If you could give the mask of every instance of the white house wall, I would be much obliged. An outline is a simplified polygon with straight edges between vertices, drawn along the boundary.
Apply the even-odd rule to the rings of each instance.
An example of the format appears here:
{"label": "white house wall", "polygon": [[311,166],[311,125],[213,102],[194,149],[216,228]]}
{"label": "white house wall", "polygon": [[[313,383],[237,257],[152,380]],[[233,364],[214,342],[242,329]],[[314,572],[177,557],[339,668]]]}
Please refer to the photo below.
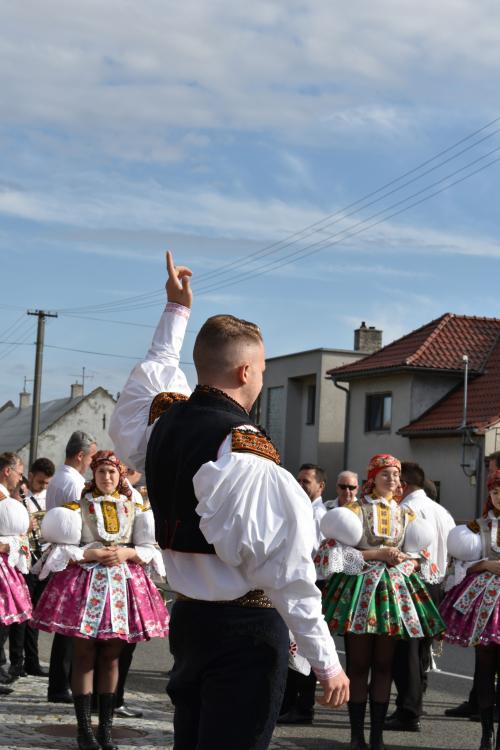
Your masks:
{"label": "white house wall", "polygon": [[[261,420],[266,424],[268,389],[282,387],[284,402],[281,430],[275,430],[281,438],[280,449],[283,463],[294,475],[302,463],[307,462],[317,463],[323,466],[332,480],[343,467],[343,449],[345,418],[345,393],[334,387],[333,383],[325,375],[329,369],[360,359],[361,354],[353,352],[340,352],[322,349],[267,360],[261,406]],[[315,422],[311,425],[306,424],[307,408],[307,386],[315,382],[316,386]]]}
{"label": "white house wall", "polygon": [[[103,390],[85,399],[40,435],[38,443],[38,457],[48,457],[55,463],[56,467],[63,463],[65,459],[65,447],[70,436],[75,430],[82,430],[95,438],[99,449],[113,449],[113,444],[107,432],[109,421],[115,405],[113,398]],[[29,444],[22,449],[21,453],[26,469],[29,459]],[[105,425],[102,423],[105,416]]]}
{"label": "white house wall", "polygon": [[[406,374],[350,381],[351,398],[348,449],[348,468],[358,472],[361,477],[366,477],[366,470],[370,457],[377,453],[389,453],[403,460],[414,461],[421,464],[429,478],[441,482],[441,502],[457,518],[472,518],[476,512],[476,489],[462,471],[462,441],[461,437],[423,438],[410,439],[397,434],[398,430],[410,422],[412,409],[420,409],[432,399],[436,400],[440,397],[443,384],[440,379],[430,381],[428,391],[424,399],[422,384],[418,383],[416,389],[412,381],[412,376]],[[382,432],[365,432],[366,394],[392,392],[392,421],[390,430]],[[412,396],[416,393],[419,397],[418,405],[412,405]]]}

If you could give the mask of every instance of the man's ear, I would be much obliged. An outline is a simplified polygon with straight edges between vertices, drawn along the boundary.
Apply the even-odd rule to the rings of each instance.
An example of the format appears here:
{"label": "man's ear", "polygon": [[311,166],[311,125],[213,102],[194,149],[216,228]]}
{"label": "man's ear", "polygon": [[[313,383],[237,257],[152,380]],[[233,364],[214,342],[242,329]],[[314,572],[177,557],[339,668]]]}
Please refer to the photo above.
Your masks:
{"label": "man's ear", "polygon": [[244,385],[248,382],[249,374],[249,369],[250,365],[248,364],[243,364],[239,366],[236,370],[237,379],[240,385]]}

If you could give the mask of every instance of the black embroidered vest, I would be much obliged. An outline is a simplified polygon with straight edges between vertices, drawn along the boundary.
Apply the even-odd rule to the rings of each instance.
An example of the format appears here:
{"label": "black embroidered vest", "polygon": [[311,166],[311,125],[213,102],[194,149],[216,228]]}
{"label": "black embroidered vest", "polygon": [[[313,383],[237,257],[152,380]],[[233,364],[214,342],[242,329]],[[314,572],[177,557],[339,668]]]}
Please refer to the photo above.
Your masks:
{"label": "black embroidered vest", "polygon": [[215,461],[222,442],[232,429],[244,425],[255,425],[246,411],[222,392],[198,386],[188,400],[175,402],[157,421],[148,444],[146,462],[146,479],[149,498],[155,519],[156,537],[161,548],[184,552],[215,554],[213,546],[208,543],[199,529],[200,518],[195,511],[197,503],[192,481],[199,468],[208,461]]}

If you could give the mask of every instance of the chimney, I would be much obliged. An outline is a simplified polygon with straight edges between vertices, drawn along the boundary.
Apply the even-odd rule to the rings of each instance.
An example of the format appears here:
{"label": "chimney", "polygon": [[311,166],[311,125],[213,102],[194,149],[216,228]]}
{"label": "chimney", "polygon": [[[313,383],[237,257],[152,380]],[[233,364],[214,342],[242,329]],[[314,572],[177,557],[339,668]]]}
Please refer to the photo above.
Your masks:
{"label": "chimney", "polygon": [[363,321],[358,329],[355,330],[354,335],[354,350],[360,352],[367,354],[370,354],[375,352],[382,348],[382,339],[383,331],[374,327],[374,326],[367,327],[365,321]]}
{"label": "chimney", "polygon": [[77,382],[71,384],[71,399],[74,399],[79,398],[83,396],[83,385]]}
{"label": "chimney", "polygon": [[28,407],[30,406],[31,394],[25,391],[24,391],[19,394],[19,409],[23,409]]}

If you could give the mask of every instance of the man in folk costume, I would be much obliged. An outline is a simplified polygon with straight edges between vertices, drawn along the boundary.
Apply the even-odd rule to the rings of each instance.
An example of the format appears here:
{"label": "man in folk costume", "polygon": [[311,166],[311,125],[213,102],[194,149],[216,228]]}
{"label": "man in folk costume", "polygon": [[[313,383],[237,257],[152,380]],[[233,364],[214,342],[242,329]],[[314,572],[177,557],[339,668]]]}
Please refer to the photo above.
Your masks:
{"label": "man in folk costume", "polygon": [[200,330],[193,351],[199,382],[192,396],[177,364],[191,304],[190,269],[175,266],[168,253],[167,304],[145,361],[134,369],[121,394],[109,428],[119,456],[141,471],[147,448],[146,475],[150,500],[154,511],[158,541],[164,552],[168,581],[178,595],[172,611],[170,645],[175,660],[168,691],[174,705],[175,750],[198,750],[215,747],[219,750],[264,750],[268,747],[281,704],[288,664],[288,629],[292,631],[300,651],[309,660],[323,688],[322,704],[330,706],[345,704],[349,694],[348,682],[321,614],[321,601],[311,556],[315,534],[310,501],[292,476],[280,466],[276,449],[248,415],[262,387],[265,360],[261,332],[256,325],[227,315],[211,317]]}

